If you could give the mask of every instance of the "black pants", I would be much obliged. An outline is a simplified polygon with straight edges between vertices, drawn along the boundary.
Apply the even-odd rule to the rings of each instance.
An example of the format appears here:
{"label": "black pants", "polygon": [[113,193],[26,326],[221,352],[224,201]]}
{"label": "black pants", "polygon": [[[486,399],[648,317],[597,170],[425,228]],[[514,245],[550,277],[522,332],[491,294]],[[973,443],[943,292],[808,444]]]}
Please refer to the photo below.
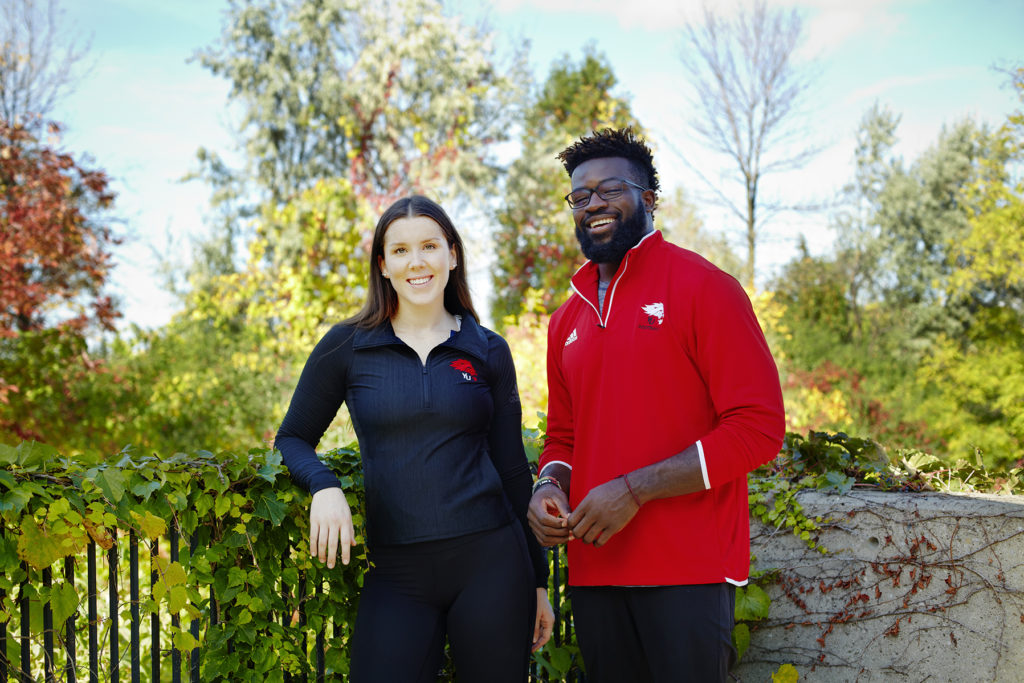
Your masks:
{"label": "black pants", "polygon": [[619,683],[626,681],[641,683],[710,683],[727,680],[729,666],[736,659],[731,637],[734,621],[735,587],[727,583],[701,585],[652,587],[571,587],[571,598],[575,628],[589,683]]}
{"label": "black pants", "polygon": [[371,548],[369,556],[372,566],[365,576],[351,647],[351,682],[411,683],[436,681],[447,637],[459,683],[492,682],[522,683],[527,678],[536,602],[535,581],[521,525],[514,523],[501,528],[457,538],[406,545]]}

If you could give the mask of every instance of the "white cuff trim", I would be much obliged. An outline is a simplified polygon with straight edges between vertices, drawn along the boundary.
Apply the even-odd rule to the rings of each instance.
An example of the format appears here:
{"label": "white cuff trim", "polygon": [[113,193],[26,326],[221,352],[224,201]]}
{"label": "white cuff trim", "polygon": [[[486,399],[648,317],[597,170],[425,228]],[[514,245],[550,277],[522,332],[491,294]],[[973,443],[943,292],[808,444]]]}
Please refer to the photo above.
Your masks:
{"label": "white cuff trim", "polygon": [[552,465],[558,464],[562,465],[571,471],[573,466],[563,461],[559,461],[555,460],[546,464],[538,474],[538,477],[543,476],[546,469]]}
{"label": "white cuff trim", "polygon": [[744,586],[748,584],[748,580],[746,579],[740,581],[732,579],[726,577],[724,581],[735,586]]}
{"label": "white cuff trim", "polygon": [[711,488],[710,485],[705,456],[702,444],[700,440],[696,441],[703,480],[703,482],[706,490]]}

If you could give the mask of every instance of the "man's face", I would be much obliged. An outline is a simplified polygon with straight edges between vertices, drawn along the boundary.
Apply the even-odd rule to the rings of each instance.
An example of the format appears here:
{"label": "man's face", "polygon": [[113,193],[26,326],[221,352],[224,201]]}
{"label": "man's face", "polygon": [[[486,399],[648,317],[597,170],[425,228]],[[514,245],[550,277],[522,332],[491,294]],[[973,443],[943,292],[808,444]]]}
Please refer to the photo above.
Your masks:
{"label": "man's face", "polygon": [[624,190],[619,196],[609,200],[602,199],[596,192],[591,195],[589,203],[584,207],[573,210],[576,235],[583,253],[587,258],[596,263],[618,264],[629,250],[651,229],[648,211],[653,207],[653,192],[645,191],[615,179],[624,179],[634,182],[631,165],[627,159],[619,157],[608,157],[588,160],[576,167],[571,176],[572,190],[619,187]]}

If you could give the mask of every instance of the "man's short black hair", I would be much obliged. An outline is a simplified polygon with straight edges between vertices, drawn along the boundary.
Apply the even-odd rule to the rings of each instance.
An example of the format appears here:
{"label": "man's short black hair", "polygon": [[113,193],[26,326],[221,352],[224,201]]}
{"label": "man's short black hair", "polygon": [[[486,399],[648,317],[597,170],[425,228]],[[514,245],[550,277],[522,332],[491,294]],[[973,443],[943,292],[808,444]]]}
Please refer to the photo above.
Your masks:
{"label": "man's short black hair", "polygon": [[646,143],[635,135],[631,127],[620,129],[606,128],[600,131],[596,131],[588,137],[582,137],[559,154],[557,158],[562,161],[567,173],[571,176],[576,167],[586,161],[597,158],[620,157],[629,160],[637,177],[632,179],[658,194],[660,186],[656,171],[653,164],[653,155]]}

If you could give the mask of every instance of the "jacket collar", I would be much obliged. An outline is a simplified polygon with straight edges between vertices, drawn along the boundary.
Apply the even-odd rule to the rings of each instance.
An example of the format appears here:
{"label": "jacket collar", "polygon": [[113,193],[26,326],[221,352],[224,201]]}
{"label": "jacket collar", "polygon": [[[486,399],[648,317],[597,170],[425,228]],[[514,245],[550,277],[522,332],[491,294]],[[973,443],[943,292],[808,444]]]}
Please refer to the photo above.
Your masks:
{"label": "jacket collar", "polygon": [[[460,329],[448,340],[441,344],[474,356],[480,360],[486,360],[488,344],[484,330],[471,315],[462,311]],[[391,324],[388,320],[382,325],[367,329],[360,328],[355,330],[353,338],[353,350],[390,345],[405,345],[395,334]]]}
{"label": "jacket collar", "polygon": [[[655,229],[643,236],[638,243],[628,250],[611,281],[613,285],[624,274],[629,262],[643,257],[643,255],[656,249],[658,245],[664,242],[664,238],[660,230]],[[578,269],[571,279],[571,284],[576,293],[588,301],[592,298],[596,299],[596,283],[599,277],[598,266],[595,262],[588,260]],[[593,292],[589,295],[584,295],[584,292]]]}

